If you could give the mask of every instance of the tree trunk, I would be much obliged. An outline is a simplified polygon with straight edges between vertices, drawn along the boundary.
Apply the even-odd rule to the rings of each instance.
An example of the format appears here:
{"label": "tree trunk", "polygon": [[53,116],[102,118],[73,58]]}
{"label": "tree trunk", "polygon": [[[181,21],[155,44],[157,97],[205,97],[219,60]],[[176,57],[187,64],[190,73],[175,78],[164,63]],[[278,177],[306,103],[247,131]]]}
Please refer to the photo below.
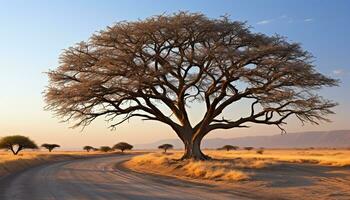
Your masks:
{"label": "tree trunk", "polygon": [[13,155],[17,155],[18,152],[15,152],[12,146],[10,148],[11,152],[12,150]]}
{"label": "tree trunk", "polygon": [[195,138],[193,139],[189,139],[184,141],[185,151],[184,155],[182,156],[181,160],[189,159],[198,160],[209,160],[210,158],[210,157],[206,155],[201,151],[200,147],[202,139],[203,138]]}

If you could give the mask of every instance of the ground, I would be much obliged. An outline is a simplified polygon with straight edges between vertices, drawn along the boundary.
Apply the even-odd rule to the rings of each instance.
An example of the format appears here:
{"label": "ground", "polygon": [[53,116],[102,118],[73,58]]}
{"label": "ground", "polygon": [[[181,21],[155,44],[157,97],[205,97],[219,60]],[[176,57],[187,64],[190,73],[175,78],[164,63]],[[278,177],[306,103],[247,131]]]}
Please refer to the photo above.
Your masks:
{"label": "ground", "polygon": [[[53,195],[67,195],[67,199],[71,194],[75,198],[82,196],[86,199],[94,199],[98,198],[107,199],[120,195],[125,199],[177,199],[179,194],[188,194],[188,199],[215,199],[219,197],[223,199],[272,199],[350,199],[350,150],[344,149],[266,149],[259,155],[256,150],[223,151],[205,150],[204,152],[215,159],[211,161],[175,161],[182,156],[182,151],[172,151],[165,154],[160,151],[152,152],[135,152],[131,154],[90,152],[67,152],[57,151],[50,153],[43,151],[24,151],[18,156],[14,156],[7,152],[0,152],[0,188],[7,199],[23,195],[22,199],[26,199],[29,191],[33,193],[33,199],[39,199],[44,196]],[[120,190],[125,184],[126,179],[129,183],[127,187],[135,186],[132,190]],[[73,191],[67,184],[81,189]],[[29,179],[34,181],[33,176],[38,183],[33,184]],[[33,166],[47,163],[39,168]],[[135,194],[141,187],[143,192]],[[92,159],[74,159],[88,157]],[[12,173],[15,176],[4,176]],[[42,191],[43,186],[49,188]],[[26,167],[31,169],[23,171]]]}
{"label": "ground", "polygon": [[219,185],[229,190],[248,191],[261,194],[281,196],[281,195],[287,199],[350,199],[350,150],[318,149],[290,149],[288,150],[278,149],[270,150],[263,150],[263,154],[258,154],[255,150],[249,151],[244,150],[234,151],[219,151],[207,150],[205,153],[216,159],[208,162],[196,161],[184,161],[180,162],[173,160],[181,157],[181,152],[175,151],[165,154],[160,152],[156,153],[143,155],[135,157],[125,164],[125,166],[139,172],[173,176],[181,179],[204,182],[211,184]]}
{"label": "ground", "polygon": [[103,154],[100,152],[95,152],[73,151],[55,151],[51,152],[43,151],[34,151],[28,150],[30,151],[21,151],[18,155],[14,155],[10,152],[0,151],[0,177],[20,171],[24,169],[49,162],[60,161],[78,158],[82,158],[87,156],[91,156]]}

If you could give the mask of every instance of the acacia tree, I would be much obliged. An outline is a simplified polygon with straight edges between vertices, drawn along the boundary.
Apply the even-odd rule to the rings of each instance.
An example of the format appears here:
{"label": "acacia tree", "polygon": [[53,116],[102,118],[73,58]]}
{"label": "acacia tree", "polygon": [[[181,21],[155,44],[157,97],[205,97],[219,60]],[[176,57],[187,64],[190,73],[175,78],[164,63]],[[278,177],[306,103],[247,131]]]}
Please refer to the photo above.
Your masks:
{"label": "acacia tree", "polygon": [[43,144],[40,146],[49,150],[50,153],[53,149],[58,148],[61,146],[57,144],[45,144],[47,143]]}
{"label": "acacia tree", "polygon": [[24,149],[37,149],[38,147],[34,142],[27,137],[19,135],[15,135],[13,136],[8,136],[1,138],[0,143],[0,149],[4,149],[11,150],[11,152],[15,155],[16,155],[21,151]]}
{"label": "acacia tree", "polygon": [[240,148],[238,146],[228,145],[224,145],[224,146],[219,149],[223,149],[227,151],[234,150],[236,150]]}
{"label": "acacia tree", "polygon": [[[211,20],[202,14],[181,12],[175,14],[156,16],[143,20],[132,22],[120,22],[93,35],[88,41],[79,43],[65,50],[60,57],[60,64],[57,69],[48,72],[50,82],[45,94],[47,108],[66,120],[76,120],[75,126],[86,126],[100,116],[105,116],[113,128],[133,117],[162,122],[170,126],[185,145],[185,152],[182,158],[205,159],[209,158],[201,152],[200,145],[202,140],[208,133],[218,129],[246,128],[253,124],[277,125],[282,131],[287,118],[294,116],[303,123],[308,122],[316,125],[321,121],[329,121],[326,116],[336,104],[317,95],[316,91],[325,86],[336,86],[338,81],[317,72],[312,62],[312,55],[301,48],[299,44],[287,42],[285,38],[278,36],[268,36],[258,33],[252,33],[245,23],[230,20],[226,17]],[[200,103],[205,109],[202,119],[195,123],[189,118],[190,106],[194,103]],[[246,114],[237,118],[229,117],[225,111],[233,104],[248,105]],[[229,110],[234,117],[235,110]],[[246,107],[242,106],[240,113]]]}
{"label": "acacia tree", "polygon": [[91,152],[89,151],[94,150],[94,147],[90,146],[84,146],[83,149],[84,150],[88,152]]}
{"label": "acacia tree", "polygon": [[101,146],[99,150],[103,152],[109,152],[113,150],[111,147],[107,146]]}
{"label": "acacia tree", "polygon": [[249,151],[254,149],[254,147],[244,147],[244,149]]}
{"label": "acacia tree", "polygon": [[171,144],[163,144],[157,147],[160,149],[163,149],[164,151],[164,153],[166,153],[168,149],[173,149],[173,145]]}
{"label": "acacia tree", "polygon": [[121,142],[116,144],[113,146],[113,149],[118,149],[122,151],[123,152],[126,150],[130,150],[134,147],[133,146],[125,142]]}

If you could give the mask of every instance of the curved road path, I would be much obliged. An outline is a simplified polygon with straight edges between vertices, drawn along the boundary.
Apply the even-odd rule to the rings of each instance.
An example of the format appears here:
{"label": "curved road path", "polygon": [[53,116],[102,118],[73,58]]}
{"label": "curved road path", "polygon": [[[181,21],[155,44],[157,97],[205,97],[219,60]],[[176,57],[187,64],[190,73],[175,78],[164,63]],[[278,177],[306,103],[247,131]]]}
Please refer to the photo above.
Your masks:
{"label": "curved road path", "polygon": [[224,191],[213,186],[182,181],[174,178],[147,175],[134,172],[122,168],[119,164],[132,157],[129,155],[114,155],[114,156],[80,159],[49,164],[32,168],[0,180],[0,199],[3,200],[107,200],[111,199],[116,200],[136,200],[161,199],[165,200],[186,199],[192,200],[207,199],[218,199],[222,200],[229,199],[249,199],[246,197],[240,196],[232,191]]}

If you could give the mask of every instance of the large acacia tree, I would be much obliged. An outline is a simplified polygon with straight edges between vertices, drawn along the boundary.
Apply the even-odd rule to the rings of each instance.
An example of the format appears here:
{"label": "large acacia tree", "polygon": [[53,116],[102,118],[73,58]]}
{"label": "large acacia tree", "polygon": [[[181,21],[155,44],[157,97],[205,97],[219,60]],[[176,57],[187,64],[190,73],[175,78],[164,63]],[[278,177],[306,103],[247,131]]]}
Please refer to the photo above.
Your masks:
{"label": "large acacia tree", "polygon": [[[94,34],[88,41],[79,43],[67,49],[61,54],[58,68],[48,73],[50,82],[45,94],[48,109],[67,120],[72,119],[77,120],[75,126],[86,126],[98,117],[103,116],[112,121],[112,128],[134,117],[162,122],[170,126],[183,142],[185,147],[184,159],[208,159],[200,150],[201,139],[213,130],[248,127],[251,123],[275,125],[284,130],[282,126],[288,117],[294,116],[301,121],[317,124],[321,121],[328,121],[325,115],[333,113],[330,109],[336,104],[317,95],[315,91],[325,86],[337,86],[337,80],[324,76],[315,70],[310,53],[302,49],[299,44],[287,42],[285,38],[278,36],[268,36],[258,33],[252,33],[245,23],[230,20],[226,17],[211,20],[202,14],[181,12],[171,15],[156,16],[143,20],[131,22],[123,21]],[[236,119],[229,116],[224,116],[223,112],[232,104],[241,102],[250,104],[246,115]],[[189,118],[190,103],[200,103],[206,108],[201,120],[195,123]],[[231,110],[227,113],[235,114],[236,110]]]}

